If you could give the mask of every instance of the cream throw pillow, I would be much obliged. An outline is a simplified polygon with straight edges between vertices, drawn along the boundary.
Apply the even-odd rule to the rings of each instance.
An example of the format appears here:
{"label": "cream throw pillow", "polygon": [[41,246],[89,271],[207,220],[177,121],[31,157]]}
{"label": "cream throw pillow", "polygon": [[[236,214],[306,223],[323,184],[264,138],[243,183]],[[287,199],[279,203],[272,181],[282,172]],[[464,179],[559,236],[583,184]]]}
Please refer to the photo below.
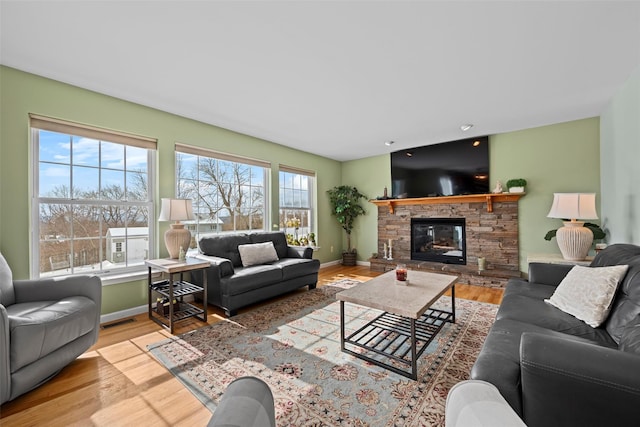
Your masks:
{"label": "cream throw pillow", "polygon": [[577,266],[573,267],[558,286],[551,297],[545,301],[565,312],[583,321],[594,328],[600,326],[607,318],[619,283],[628,269],[627,264],[618,266],[598,267],[589,267]]}
{"label": "cream throw pillow", "polygon": [[253,265],[257,265],[275,261],[279,259],[272,241],[254,244],[238,245],[238,248],[243,266],[246,267]]}

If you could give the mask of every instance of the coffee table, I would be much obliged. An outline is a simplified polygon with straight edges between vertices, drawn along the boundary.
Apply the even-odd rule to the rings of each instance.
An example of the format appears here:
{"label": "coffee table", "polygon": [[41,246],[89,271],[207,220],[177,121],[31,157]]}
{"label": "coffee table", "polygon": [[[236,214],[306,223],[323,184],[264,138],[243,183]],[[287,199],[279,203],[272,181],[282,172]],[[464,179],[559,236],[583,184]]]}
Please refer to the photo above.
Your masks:
{"label": "coffee table", "polygon": [[[340,316],[341,350],[356,357],[385,368],[417,381],[417,360],[447,321],[455,324],[455,283],[458,277],[444,274],[416,271],[408,271],[408,285],[396,284],[395,271],[390,271],[368,281],[338,293],[336,297],[340,302]],[[348,336],[345,336],[345,302],[381,310],[384,312]],[[451,289],[451,312],[430,308],[448,289]]]}

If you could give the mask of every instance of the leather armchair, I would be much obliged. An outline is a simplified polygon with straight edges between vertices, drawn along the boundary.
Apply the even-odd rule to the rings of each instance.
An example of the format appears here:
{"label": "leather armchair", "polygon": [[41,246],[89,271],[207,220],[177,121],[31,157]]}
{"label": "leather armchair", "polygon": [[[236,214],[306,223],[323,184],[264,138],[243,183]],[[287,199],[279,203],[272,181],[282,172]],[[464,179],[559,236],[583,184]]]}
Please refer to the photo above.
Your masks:
{"label": "leather armchair", "polygon": [[216,410],[214,412],[207,426],[210,427],[276,427],[274,400],[273,395],[268,385],[258,377],[246,376],[238,378],[231,382],[225,391]]}
{"label": "leather armchair", "polygon": [[47,381],[92,346],[97,340],[99,330],[102,292],[100,279],[95,276],[76,276],[30,280],[13,280],[12,273],[4,257],[0,253],[0,404],[13,399],[37,387]]}

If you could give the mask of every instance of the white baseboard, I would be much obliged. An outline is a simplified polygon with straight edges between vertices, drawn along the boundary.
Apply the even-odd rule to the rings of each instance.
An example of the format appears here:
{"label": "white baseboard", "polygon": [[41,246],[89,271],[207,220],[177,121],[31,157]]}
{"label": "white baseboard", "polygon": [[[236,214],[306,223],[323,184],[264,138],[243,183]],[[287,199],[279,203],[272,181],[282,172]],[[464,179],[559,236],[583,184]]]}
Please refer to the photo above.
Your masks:
{"label": "white baseboard", "polygon": [[100,323],[102,324],[114,322],[124,318],[136,316],[136,315],[148,312],[148,306],[146,305],[139,306],[123,310],[102,315],[101,314]]}
{"label": "white baseboard", "polygon": [[[320,266],[321,269],[327,267],[341,264],[341,260],[335,260],[330,262],[322,263]],[[357,261],[356,263],[357,265],[366,266],[370,266],[370,262],[368,261]]]}

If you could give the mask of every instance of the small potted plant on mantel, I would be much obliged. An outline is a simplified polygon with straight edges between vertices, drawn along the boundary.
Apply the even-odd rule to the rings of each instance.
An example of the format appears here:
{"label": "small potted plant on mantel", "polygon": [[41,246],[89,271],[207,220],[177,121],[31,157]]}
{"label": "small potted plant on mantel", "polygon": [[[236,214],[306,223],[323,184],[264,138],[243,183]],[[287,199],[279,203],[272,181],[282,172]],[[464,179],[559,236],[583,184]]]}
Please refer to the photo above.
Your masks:
{"label": "small potted plant on mantel", "polygon": [[357,253],[356,249],[351,247],[351,235],[354,225],[354,220],[359,216],[366,213],[364,209],[359,203],[361,199],[366,199],[366,196],[360,193],[356,187],[351,186],[341,185],[327,191],[332,208],[332,213],[345,231],[347,235],[347,250],[342,252],[343,260],[341,264],[351,266],[356,265],[356,261]]}
{"label": "small potted plant on mantel", "polygon": [[523,193],[527,184],[527,180],[520,178],[515,178],[517,179],[512,179],[508,180],[506,184],[508,189],[510,193]]}

